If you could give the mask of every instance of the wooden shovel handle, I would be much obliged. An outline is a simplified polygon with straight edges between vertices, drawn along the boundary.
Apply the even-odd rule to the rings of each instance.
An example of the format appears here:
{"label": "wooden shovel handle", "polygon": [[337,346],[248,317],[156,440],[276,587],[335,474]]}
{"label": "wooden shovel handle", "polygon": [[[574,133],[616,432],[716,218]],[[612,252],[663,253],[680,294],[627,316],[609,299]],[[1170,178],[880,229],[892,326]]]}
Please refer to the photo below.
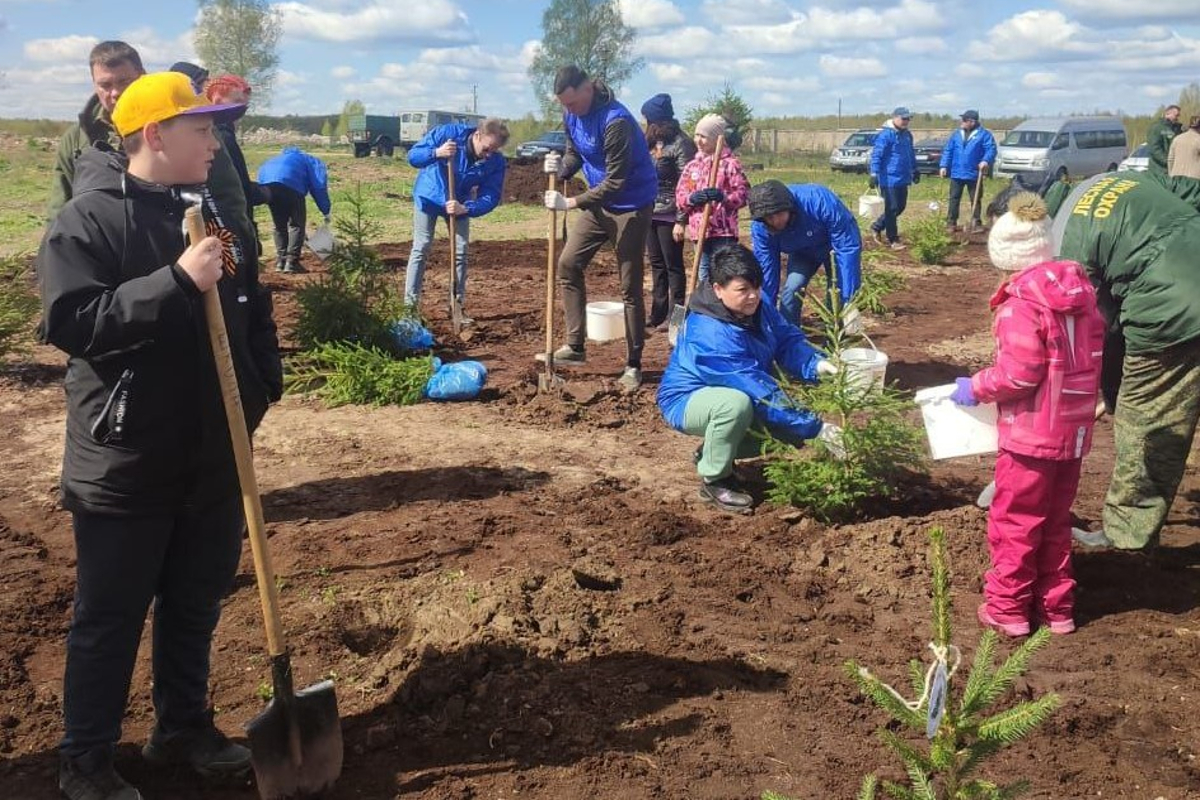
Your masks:
{"label": "wooden shovel handle", "polygon": [[[706,203],[704,207],[694,253],[692,266],[688,277],[687,296],[694,292],[698,280],[700,264],[712,209],[712,203]],[[720,134],[717,139],[713,162],[710,171],[709,179],[707,188],[715,188],[717,183],[721,158],[724,146],[724,134]],[[688,305],[685,298],[684,306]]]}
{"label": "wooden shovel handle", "polygon": [[[457,300],[456,289],[456,216],[448,213],[448,226],[450,242],[450,297],[452,310]],[[455,179],[455,155],[447,159],[447,201],[456,200]]]}
{"label": "wooden shovel handle", "polygon": [[[557,235],[557,211],[551,208],[549,219],[548,235],[546,291],[545,358],[546,372],[548,376],[553,374],[553,352],[554,348],[553,327],[553,319],[556,287]],[[550,191],[555,191],[557,186],[556,175],[552,173],[548,176],[548,186]]]}
{"label": "wooden shovel handle", "polygon": [[[224,319],[219,291],[215,285],[202,295],[207,326],[233,448],[255,568],[259,594],[264,616],[269,653],[274,657],[285,653],[283,629],[280,618],[278,592],[265,532],[265,523],[254,468],[251,446]],[[187,208],[185,218],[189,239],[194,244],[205,238],[206,233],[200,205]]]}

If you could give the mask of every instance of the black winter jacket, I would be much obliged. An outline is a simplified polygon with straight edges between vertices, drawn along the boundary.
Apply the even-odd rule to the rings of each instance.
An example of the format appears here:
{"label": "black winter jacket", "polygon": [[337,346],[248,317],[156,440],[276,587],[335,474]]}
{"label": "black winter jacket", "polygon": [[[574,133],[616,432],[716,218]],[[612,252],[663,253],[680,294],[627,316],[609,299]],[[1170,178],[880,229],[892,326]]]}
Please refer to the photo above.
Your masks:
{"label": "black winter jacket", "polygon": [[655,158],[655,166],[658,184],[653,213],[657,215],[671,214],[676,217],[676,221],[686,223],[687,217],[686,213],[679,219],[675,196],[677,184],[684,169],[696,154],[696,147],[693,141],[681,133],[668,143],[664,143]]}
{"label": "black winter jacket", "polygon": [[[85,149],[76,163],[74,194],[46,233],[37,258],[46,340],[68,354],[66,441],[62,477],[62,503],[68,510],[117,515],[169,514],[184,504],[208,504],[238,492],[236,470],[199,291],[176,262],[184,250],[183,219],[186,206],[177,189],[146,183],[126,174],[123,158],[109,149]],[[282,373],[269,297],[258,284],[256,264],[233,258],[229,244],[231,235],[206,189],[205,213],[208,232],[226,241],[226,273],[218,284],[247,423],[252,433],[281,389]]]}

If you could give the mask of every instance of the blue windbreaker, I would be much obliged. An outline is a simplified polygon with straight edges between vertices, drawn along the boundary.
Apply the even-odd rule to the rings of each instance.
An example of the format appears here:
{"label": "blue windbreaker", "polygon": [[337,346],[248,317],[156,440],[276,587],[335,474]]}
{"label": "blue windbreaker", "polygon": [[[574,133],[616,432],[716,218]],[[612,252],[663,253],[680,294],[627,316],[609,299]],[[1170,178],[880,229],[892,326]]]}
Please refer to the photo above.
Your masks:
{"label": "blue windbreaker", "polygon": [[861,287],[861,235],[857,222],[840,198],[828,188],[814,184],[798,184],[787,186],[793,198],[793,213],[787,228],[776,234],[762,221],[753,221],[751,225],[751,241],[754,254],[763,270],[763,300],[772,305],[776,303],[780,282],[781,254],[787,254],[789,261],[788,269],[801,269],[811,276],[820,265],[829,271],[830,251],[834,253],[837,268],[836,281],[842,305],[846,303]]}
{"label": "blue windbreaker", "polygon": [[793,442],[815,437],[821,429],[822,420],[810,410],[794,405],[771,374],[776,364],[794,378],[812,382],[817,379],[816,364],[823,357],[807,340],[801,330],[784,320],[775,308],[763,301],[754,317],[745,321],[736,321],[715,295],[710,285],[702,283],[692,295],[687,316],[659,387],[657,401],[666,422],[675,429],[682,430],[685,407],[694,391],[711,386],[731,388],[747,393],[753,403],[755,419],[778,437]]}
{"label": "blue windbreaker", "polygon": [[978,175],[978,165],[986,160],[990,172],[996,160],[997,149],[993,134],[983,127],[977,127],[968,135],[960,128],[950,136],[943,150],[940,162],[940,168],[948,170],[948,176],[954,179],[975,181]]}
{"label": "blue windbreaker", "polygon": [[870,162],[870,174],[876,176],[880,186],[906,186],[911,184],[916,168],[912,131],[896,129],[889,119],[880,130],[873,147]]}
{"label": "blue windbreaker", "polygon": [[311,194],[315,203],[322,214],[329,215],[331,206],[328,190],[328,179],[326,166],[323,161],[294,147],[285,147],[281,153],[263,163],[257,173],[257,181],[261,184],[275,183],[284,185],[302,195]]}
{"label": "blue windbreaker", "polygon": [[446,173],[442,161],[435,156],[434,150],[452,138],[458,145],[455,161],[455,198],[467,208],[469,218],[483,216],[496,208],[502,198],[507,158],[497,151],[483,160],[470,161],[467,142],[476,129],[462,124],[448,124],[433,128],[409,150],[408,159],[410,165],[421,170],[415,182],[413,192],[414,201],[425,214],[446,217],[445,206],[447,199]]}

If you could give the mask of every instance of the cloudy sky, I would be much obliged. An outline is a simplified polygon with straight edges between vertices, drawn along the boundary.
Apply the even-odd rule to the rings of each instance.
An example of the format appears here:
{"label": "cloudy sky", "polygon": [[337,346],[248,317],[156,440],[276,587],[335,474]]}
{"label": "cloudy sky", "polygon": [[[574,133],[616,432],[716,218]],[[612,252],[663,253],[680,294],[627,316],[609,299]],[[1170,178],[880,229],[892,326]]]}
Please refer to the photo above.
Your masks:
{"label": "cloudy sky", "polygon": [[[647,66],[620,94],[633,109],[654,92],[670,91],[680,112],[729,81],[762,116],[836,114],[839,98],[845,113],[874,113],[901,103],[919,111],[958,113],[969,105],[993,116],[1107,110],[1147,114],[1200,76],[1200,0],[1081,0],[989,2],[959,0],[620,0],[626,21],[639,32],[638,50]],[[478,111],[515,117],[537,106],[524,69],[538,46],[544,0],[289,0],[274,3],[285,20],[278,87],[269,113],[334,114],[346,99],[361,98],[374,113],[393,113],[398,107],[470,108],[473,85],[478,87]],[[100,39],[120,38],[138,47],[149,69],[162,69],[175,60],[191,58],[196,3],[188,0],[0,0],[0,116],[68,118],[77,113],[90,90],[86,60],[90,47]]]}

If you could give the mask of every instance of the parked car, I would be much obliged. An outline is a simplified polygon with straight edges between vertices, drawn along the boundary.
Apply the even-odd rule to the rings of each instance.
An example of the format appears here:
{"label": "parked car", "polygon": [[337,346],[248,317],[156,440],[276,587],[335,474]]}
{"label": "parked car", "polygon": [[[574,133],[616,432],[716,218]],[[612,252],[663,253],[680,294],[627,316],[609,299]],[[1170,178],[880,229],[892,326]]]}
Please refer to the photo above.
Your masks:
{"label": "parked car", "polygon": [[1149,164],[1149,149],[1147,143],[1143,143],[1119,163],[1117,171],[1136,171],[1143,172],[1148,170]]}
{"label": "parked car", "polygon": [[833,171],[857,172],[866,173],[869,169],[871,151],[879,131],[875,129],[861,129],[851,134],[842,145],[833,150],[830,157],[830,166]]}
{"label": "parked car", "polygon": [[1026,120],[1009,132],[999,144],[996,175],[1000,177],[1011,177],[1022,174],[1031,179],[1040,180],[1048,176],[1059,180],[1084,178],[1107,171],[1114,171],[1127,153],[1126,133],[1122,121],[1114,117],[1058,117]]}
{"label": "parked car", "polygon": [[947,141],[947,137],[928,137],[914,144],[914,154],[918,172],[922,174],[935,174],[939,172],[942,153]]}
{"label": "parked car", "polygon": [[515,150],[517,158],[524,159],[540,158],[551,152],[565,153],[566,147],[566,135],[564,131],[546,131],[535,140],[522,143]]}

